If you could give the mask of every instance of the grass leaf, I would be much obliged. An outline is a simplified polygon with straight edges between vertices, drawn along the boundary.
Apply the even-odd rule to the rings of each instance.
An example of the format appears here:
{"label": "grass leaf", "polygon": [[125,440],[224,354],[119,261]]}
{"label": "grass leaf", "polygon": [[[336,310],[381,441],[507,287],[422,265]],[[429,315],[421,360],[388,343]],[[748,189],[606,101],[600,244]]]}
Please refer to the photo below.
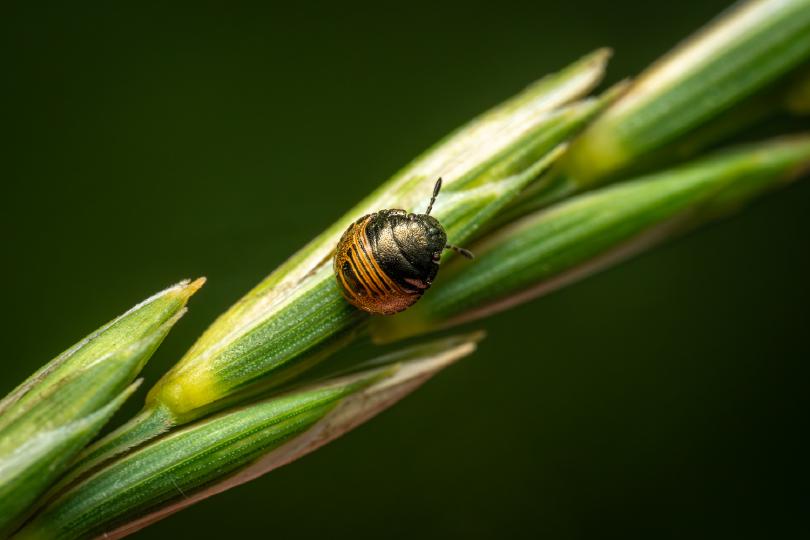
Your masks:
{"label": "grass leaf", "polygon": [[[454,242],[471,236],[524,187],[540,174],[560,152],[558,147],[583,127],[615,94],[598,99],[577,100],[600,80],[609,52],[602,50],[543,80],[450,135],[388,181],[288,261],[217,320],[169,373],[149,392],[144,420],[168,410],[172,422],[184,423],[230,404],[230,397],[252,387],[278,384],[312,365],[355,337],[369,317],[345,302],[336,284],[330,260],[336,241],[350,223],[367,213],[390,207],[418,209],[426,204],[437,176],[444,177],[444,192],[435,208],[435,215],[445,224]],[[138,420],[117,435],[126,438],[128,430],[142,430]],[[118,444],[114,439],[101,443],[110,448]]]}
{"label": "grass leaf", "polygon": [[[668,150],[682,150],[685,145],[696,151],[699,147],[688,140],[692,133],[780,78],[810,57],[810,0],[753,0],[735,6],[652,65],[631,84],[629,90],[592,123],[574,143],[553,173],[531,186],[512,211],[511,215],[522,215],[576,192],[615,178],[626,169],[639,170],[644,164]],[[711,135],[715,137],[729,134],[730,129],[713,129]],[[700,137],[702,146],[714,141],[703,132]],[[737,127],[745,120],[737,115],[732,122]]]}
{"label": "grass leaf", "polygon": [[414,390],[440,370],[474,350],[479,334],[441,340],[402,351],[396,356],[397,362],[378,365],[341,377],[320,382],[271,399],[213,417],[162,437],[112,462],[59,496],[18,534],[19,539],[59,538],[64,539],[103,534],[107,538],[120,537],[197,501],[266,473],[312,451],[364,422]]}
{"label": "grass leaf", "polygon": [[98,432],[137,386],[131,383],[183,312],[187,299],[201,284],[184,282],[154,296],[89,336],[45,366],[3,401],[3,413],[0,417],[0,534],[7,534],[17,525],[37,499],[67,468],[71,461]]}
{"label": "grass leaf", "polygon": [[524,218],[484,238],[474,248],[477,258],[474,264],[451,263],[444,271],[446,279],[413,308],[395,317],[375,319],[371,332],[377,341],[388,341],[485,316],[530,299],[631,255],[688,227],[739,206],[765,190],[793,178],[810,167],[810,134],[733,149],[675,168],[611,186],[573,198]]}

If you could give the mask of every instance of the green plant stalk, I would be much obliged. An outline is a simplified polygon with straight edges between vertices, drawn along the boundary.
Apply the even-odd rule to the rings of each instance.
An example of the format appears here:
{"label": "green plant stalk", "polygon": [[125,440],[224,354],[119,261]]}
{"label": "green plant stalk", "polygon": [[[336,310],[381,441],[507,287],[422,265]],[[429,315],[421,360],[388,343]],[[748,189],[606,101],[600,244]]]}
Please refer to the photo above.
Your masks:
{"label": "green plant stalk", "polygon": [[[719,210],[726,212],[779,183],[794,177],[810,165],[810,135],[726,151],[691,164],[584,195],[537,214],[484,238],[479,245],[480,254],[476,265],[453,264],[446,271],[453,277],[409,311],[392,318],[377,318],[375,322],[392,324],[401,332],[394,337],[434,330],[436,326],[453,324],[488,313],[513,300],[508,294],[532,292],[538,284],[544,287],[567,272],[576,271],[602,257],[628,245],[645,247],[667,235],[715,216]],[[413,325],[414,317],[434,305],[440,306],[439,317],[432,316],[425,325]],[[461,308],[467,310],[459,315],[459,308],[441,301],[442,296],[465,299],[464,294],[474,305],[461,301]],[[501,291],[492,286],[505,284],[513,286]],[[128,455],[101,470],[109,470]],[[535,247],[536,251],[526,250],[526,246]],[[446,293],[455,286],[455,293]]]}
{"label": "green plant stalk", "polygon": [[529,216],[490,235],[474,246],[477,259],[475,264],[463,265],[453,261],[444,271],[449,277],[414,307],[396,317],[375,319],[371,332],[376,341],[385,342],[480,318],[533,298],[625,258],[674,234],[741,205],[767,189],[783,183],[810,168],[810,134],[725,151],[689,164],[584,194]]}
{"label": "green plant stalk", "polygon": [[456,131],[387,182],[278,269],[217,320],[178,363],[150,390],[143,413],[89,449],[74,474],[79,474],[115,454],[150,439],[169,426],[188,422],[284,381],[310,367],[363,332],[368,316],[346,303],[336,285],[331,266],[331,256],[338,239],[348,225],[362,215],[385,208],[398,207],[418,210],[426,203],[436,178],[442,175],[445,187],[433,213],[445,226],[451,239],[457,243],[480,233],[491,218],[545,170],[561,153],[567,140],[580,130],[616,96],[617,89],[602,97],[576,100],[589,91],[601,78],[609,53],[602,49],[559,73],[537,82],[522,93]]}
{"label": "green plant stalk", "polygon": [[18,539],[66,539],[97,535],[112,538],[123,536],[192,503],[261,475],[325,444],[399,400],[446,366],[473,351],[479,334],[465,337],[448,338],[400,352],[394,364],[376,365],[343,377],[329,379],[275,398],[204,420],[158,439],[112,462],[60,495],[17,535]]}
{"label": "green plant stalk", "polygon": [[676,152],[691,143],[684,138],[781,77],[810,57],[810,0],[754,0],[739,5],[693,36],[650,67],[630,86],[629,90],[584,131],[552,173],[530,187],[510,212],[514,216],[523,215],[575,193],[613,179],[628,168],[636,170],[667,153],[673,145]]}
{"label": "green plant stalk", "polygon": [[[425,204],[435,179],[440,175],[445,179],[442,196],[434,207],[434,214],[443,224],[453,242],[464,242],[544,171],[561,152],[561,145],[577,131],[603,107],[606,100],[588,100],[560,108],[560,84],[567,84],[572,75],[564,71],[561,82],[552,78],[553,84],[542,82],[492,114],[485,115],[486,122],[474,122],[387,183],[367,201],[350,212],[251,292],[218,320],[212,326],[169,373],[150,391],[148,403],[166,406],[179,422],[198,417],[202,411],[208,412],[212,404],[249,385],[259,382],[316,347],[327,347],[336,339],[341,345],[343,334],[357,328],[368,317],[345,302],[335,282],[331,264],[331,255],[339,237],[349,224],[363,215],[384,208],[396,207],[415,209]],[[573,71],[578,77],[583,69],[593,70],[593,59],[588,58]],[[470,132],[475,133],[475,148],[470,149]],[[585,87],[576,85],[577,94]]]}
{"label": "green plant stalk", "polygon": [[802,98],[810,87],[808,83],[810,79],[810,66],[805,65],[765,89],[750,96],[690,131],[687,137],[681,137],[668,144],[641,157],[636,165],[625,168],[619,178],[625,179],[631,176],[637,176],[642,173],[629,174],[637,169],[648,173],[649,164],[655,164],[654,171],[693,159],[704,149],[711,147],[720,141],[729,139],[766,120],[786,116],[800,116],[810,112],[802,110]]}
{"label": "green plant stalk", "polygon": [[[119,527],[114,534],[123,535],[186,504],[293,459],[346,430],[403,395],[401,388],[413,388],[413,377],[406,377],[392,398],[390,384],[402,371],[373,372],[381,379],[367,380],[345,394],[323,394],[345,383],[335,381],[207,420],[148,442],[170,428],[220,410],[291,379],[367,330],[378,340],[396,339],[481,317],[561,285],[739,205],[808,164],[808,137],[749,148],[622,184],[554,206],[498,231],[496,217],[537,207],[616,178],[666,152],[693,152],[750,121],[750,111],[769,113],[775,102],[753,95],[778,80],[810,55],[808,0],[760,0],[741,6],[669,55],[639,79],[627,94],[593,123],[593,119],[625,89],[621,85],[597,99],[583,97],[600,79],[608,53],[601,51],[548,78],[462,128],[412,163],[283,265],[218,320],[149,394],[143,413],[83,453],[77,466],[43,499],[48,506],[25,528],[25,537],[79,536]],[[331,270],[331,254],[339,235],[358,216],[387,207],[421,208],[437,176],[445,179],[445,189],[434,210],[455,244],[479,237],[477,263],[462,265],[451,258],[435,288],[414,308],[392,319],[371,319],[342,301]],[[46,453],[34,446],[38,435],[16,421],[45,417],[46,405],[56,396],[88,405],[81,422],[68,424],[80,437],[91,437],[132,389],[117,380],[101,387],[119,392],[105,403],[74,399],[78,381],[69,374],[96,367],[91,359],[120,340],[136,339],[139,326],[131,316],[132,330],[114,320],[107,339],[91,339],[64,354],[0,402],[0,428],[15,430],[6,451],[31,458],[73,456],[81,443],[52,437]],[[805,87],[800,84],[783,101],[790,111],[805,111]],[[25,471],[23,484],[34,492],[53,482],[16,465],[12,469]],[[568,152],[566,144],[589,124]]]}
{"label": "green plant stalk", "polygon": [[100,430],[138,385],[134,379],[185,310],[186,301],[199,285],[184,282],[154,296],[89,336],[51,362],[11,393],[4,401],[3,413],[0,419],[0,536],[5,536],[15,529],[32,509],[36,500],[68,467],[71,461]]}

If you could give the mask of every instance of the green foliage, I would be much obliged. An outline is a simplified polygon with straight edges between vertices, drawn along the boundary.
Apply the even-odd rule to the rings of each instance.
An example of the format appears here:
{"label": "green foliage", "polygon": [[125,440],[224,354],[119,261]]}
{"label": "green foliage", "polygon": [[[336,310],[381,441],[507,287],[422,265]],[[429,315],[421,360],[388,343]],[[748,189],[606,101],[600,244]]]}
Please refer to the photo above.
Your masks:
{"label": "green foliage", "polygon": [[[143,411],[96,443],[86,446],[135,387],[133,379],[185,308],[186,301],[202,282],[183,283],[153,297],[60,355],[0,402],[0,535],[13,531],[28,517],[19,538],[76,538],[103,533],[121,537],[192,503],[289,462],[349,430],[400,399],[456,359],[471,353],[479,336],[450,338],[401,350],[343,376],[292,386],[293,380],[360,335],[387,342],[476,319],[540,295],[737,208],[810,168],[810,135],[800,135],[693,157],[704,147],[781,108],[799,115],[807,111],[807,73],[800,64],[810,56],[810,0],[757,0],[735,8],[662,59],[634,82],[620,84],[596,97],[587,97],[602,78],[609,53],[603,49],[548,77],[451,134],[398,173],[282,265],[219,318],[149,392]],[[332,250],[346,227],[363,215],[384,208],[420,209],[426,203],[436,177],[444,178],[444,189],[433,210],[455,245],[471,242],[477,261],[458,260],[448,253],[435,287],[413,308],[392,318],[373,318],[344,302],[331,269]]]}
{"label": "green foliage", "polygon": [[[520,210],[512,213],[526,213],[567,195],[616,178],[624,171],[649,168],[649,163],[669,158],[673,151],[682,150],[684,144],[694,151],[728,133],[729,129],[716,129],[715,121],[758,91],[771,85],[810,56],[810,0],[756,0],[740,4],[660,59],[637,78],[625,94],[578,138],[555,172],[530,188],[518,203]],[[731,128],[745,125],[745,118],[736,117]],[[749,116],[758,114],[756,103],[745,112]],[[700,145],[688,139],[697,135]],[[699,133],[708,124],[714,129]]]}
{"label": "green foliage", "polygon": [[[264,473],[313,450],[395,402],[448,364],[474,351],[477,335],[442,340],[403,351],[394,358],[375,361],[373,366],[349,375],[338,377],[208,419],[167,435],[138,449],[78,483],[60,495],[16,536],[21,539],[59,538],[66,539],[99,534],[126,523],[128,519],[157,512],[161,516],[161,507],[173,510]],[[139,523],[125,528],[129,532],[146,523]]]}
{"label": "green foliage", "polygon": [[201,284],[184,282],[155,295],[78,343],[45,366],[3,400],[0,421],[0,534],[7,533],[14,528],[40,495],[66,470],[70,462],[97,433],[138,385],[132,381],[185,310],[186,301]]}
{"label": "green foliage", "polygon": [[472,248],[478,257],[475,265],[456,260],[444,270],[446,279],[419,303],[399,317],[377,319],[371,333],[379,341],[389,341],[482,317],[540,295],[615,262],[734,206],[738,206],[769,188],[779,185],[810,168],[810,135],[743,147],[715,155],[672,169],[624,182],[573,198],[526,217],[486,237]]}

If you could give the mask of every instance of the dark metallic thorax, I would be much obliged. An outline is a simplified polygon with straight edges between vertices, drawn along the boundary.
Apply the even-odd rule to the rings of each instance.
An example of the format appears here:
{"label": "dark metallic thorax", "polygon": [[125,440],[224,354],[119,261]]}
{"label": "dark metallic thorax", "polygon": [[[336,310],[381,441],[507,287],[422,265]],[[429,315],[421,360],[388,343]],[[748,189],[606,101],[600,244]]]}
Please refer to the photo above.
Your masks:
{"label": "dark metallic thorax", "polygon": [[402,311],[417,301],[426,289],[430,287],[438,272],[440,256],[446,244],[446,234],[440,223],[432,216],[406,213],[403,209],[384,210],[365,216],[348,228],[338,244],[334,264],[338,282],[347,300],[355,306],[375,314],[390,314]]}
{"label": "dark metallic thorax", "polygon": [[447,239],[443,228],[435,218],[423,215],[409,214],[402,210],[384,210],[371,215],[366,231],[376,260],[386,274],[405,287],[417,286],[424,289],[430,286],[440,268],[438,262]]}

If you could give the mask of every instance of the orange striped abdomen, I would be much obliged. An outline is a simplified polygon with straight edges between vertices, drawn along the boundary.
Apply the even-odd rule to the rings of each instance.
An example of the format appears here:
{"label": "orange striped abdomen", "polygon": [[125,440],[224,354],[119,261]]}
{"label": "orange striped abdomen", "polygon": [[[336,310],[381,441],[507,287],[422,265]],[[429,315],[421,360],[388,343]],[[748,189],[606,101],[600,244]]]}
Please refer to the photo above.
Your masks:
{"label": "orange striped abdomen", "polygon": [[345,232],[338,243],[333,264],[338,283],[347,301],[358,308],[374,314],[389,315],[402,311],[415,303],[429,285],[415,284],[412,288],[403,286],[382,270],[366,231],[367,226],[375,214],[371,214],[363,217],[351,225]]}

